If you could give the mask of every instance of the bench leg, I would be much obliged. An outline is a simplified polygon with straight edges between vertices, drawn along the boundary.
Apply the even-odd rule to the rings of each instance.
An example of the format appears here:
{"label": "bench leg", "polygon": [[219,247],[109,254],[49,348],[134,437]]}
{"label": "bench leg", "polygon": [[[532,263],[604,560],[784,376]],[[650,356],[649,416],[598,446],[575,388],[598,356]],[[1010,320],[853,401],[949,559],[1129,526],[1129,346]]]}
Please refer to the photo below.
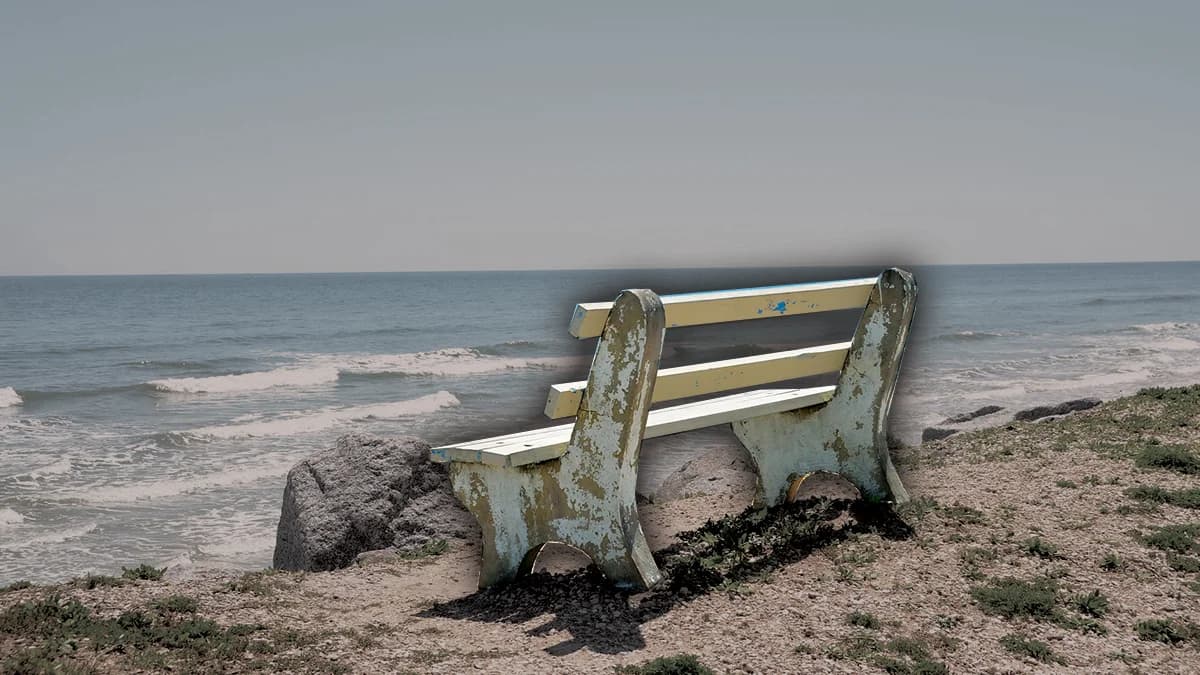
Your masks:
{"label": "bench leg", "polygon": [[452,462],[450,470],[453,488],[460,502],[479,520],[483,536],[483,558],[479,587],[486,587],[530,571],[543,544],[556,541],[574,546],[590,556],[608,578],[619,584],[648,588],[662,578],[641,529],[635,498],[639,453],[665,330],[661,301],[651,291],[623,291],[616,300],[597,349],[572,436],[565,453],[557,459],[516,467]]}
{"label": "bench leg", "polygon": [[834,397],[822,406],[752,418],[733,423],[733,429],[759,468],[759,499],[773,505],[785,500],[788,488],[795,479],[813,471],[827,471],[840,474],[854,484],[866,499],[908,502],[908,494],[893,465],[887,447],[886,426],[904,347],[915,304],[916,284],[908,272],[895,268],[884,271],[868,300],[842,370]]}

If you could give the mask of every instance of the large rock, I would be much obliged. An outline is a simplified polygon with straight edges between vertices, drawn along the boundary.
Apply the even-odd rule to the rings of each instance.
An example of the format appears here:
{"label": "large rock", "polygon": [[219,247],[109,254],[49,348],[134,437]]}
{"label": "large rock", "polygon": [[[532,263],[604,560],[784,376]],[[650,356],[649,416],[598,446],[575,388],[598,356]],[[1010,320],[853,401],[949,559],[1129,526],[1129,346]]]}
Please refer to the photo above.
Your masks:
{"label": "large rock", "polygon": [[936,427],[928,427],[923,430],[921,438],[922,443],[940,440],[948,437],[958,432],[958,429],[951,429]]}
{"label": "large rock", "polygon": [[388,439],[353,433],[337,440],[335,446],[297,464],[288,474],[274,555],[275,569],[320,571],[346,567],[361,553],[381,549],[413,550],[432,540],[479,537],[474,519],[460,506],[451,492],[445,466],[428,461],[429,445],[415,438]]}
{"label": "large rock", "polygon": [[1040,406],[1020,411],[1015,414],[1014,419],[1018,421],[1032,421],[1046,417],[1066,414],[1077,411],[1086,410],[1100,405],[1102,400],[1094,398],[1084,398],[1065,402],[1051,406]]}
{"label": "large rock", "polygon": [[945,425],[962,424],[973,420],[980,417],[990,415],[1005,409],[1001,406],[993,405],[986,405],[974,411],[961,414],[945,419],[941,424]]}
{"label": "large rock", "polygon": [[746,451],[739,447],[717,447],[700,456],[687,462],[664,480],[662,484],[651,494],[649,500],[655,503],[662,503],[690,497],[721,494],[753,494],[757,484],[757,474]]}

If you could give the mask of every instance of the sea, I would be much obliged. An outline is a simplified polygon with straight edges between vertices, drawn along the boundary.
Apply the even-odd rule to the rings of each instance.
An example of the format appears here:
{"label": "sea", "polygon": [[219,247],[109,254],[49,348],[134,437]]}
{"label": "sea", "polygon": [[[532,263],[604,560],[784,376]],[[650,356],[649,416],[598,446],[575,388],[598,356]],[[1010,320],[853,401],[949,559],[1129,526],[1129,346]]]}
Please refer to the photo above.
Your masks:
{"label": "sea", "polygon": [[[585,378],[595,341],[572,339],[566,330],[575,302],[609,300],[622,288],[649,288],[666,293],[870,276],[879,268],[812,267],[798,268],[242,275],[0,277],[0,585],[22,579],[47,582],[139,564],[256,569],[270,565],[287,470],[347,432],[417,436],[435,444],[517,431],[549,422],[540,416],[549,384]],[[939,266],[911,268],[920,287],[916,316],[890,421],[893,435],[910,442],[945,417],[991,404],[1013,409],[1083,397],[1113,398],[1146,387],[1200,382],[1200,262],[1168,263]],[[857,310],[668,331],[663,367],[850,339]],[[646,442],[641,483],[651,487],[695,455],[730,439],[725,431],[705,430]]]}

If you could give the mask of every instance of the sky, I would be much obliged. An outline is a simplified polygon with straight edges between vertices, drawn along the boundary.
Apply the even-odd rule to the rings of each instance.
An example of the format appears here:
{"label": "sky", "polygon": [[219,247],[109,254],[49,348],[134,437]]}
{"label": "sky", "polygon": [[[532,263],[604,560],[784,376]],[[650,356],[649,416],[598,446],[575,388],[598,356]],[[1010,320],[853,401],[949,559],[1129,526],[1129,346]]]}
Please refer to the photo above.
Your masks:
{"label": "sky", "polygon": [[985,263],[1199,259],[1200,248],[1200,3],[1188,2],[486,2],[0,2],[0,274],[291,272],[797,265]]}

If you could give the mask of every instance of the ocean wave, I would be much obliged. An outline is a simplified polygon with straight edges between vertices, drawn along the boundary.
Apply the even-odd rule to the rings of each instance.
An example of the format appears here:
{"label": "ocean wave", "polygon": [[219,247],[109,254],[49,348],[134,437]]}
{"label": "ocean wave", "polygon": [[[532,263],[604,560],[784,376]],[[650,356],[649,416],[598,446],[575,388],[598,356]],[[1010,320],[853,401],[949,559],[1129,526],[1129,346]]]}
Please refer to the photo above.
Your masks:
{"label": "ocean wave", "polygon": [[311,387],[336,381],[338,377],[338,369],[328,366],[316,366],[314,367],[284,367],[271,370],[233,375],[228,375],[194,378],[173,378],[154,380],[147,383],[158,391],[174,393],[233,393],[262,390],[280,387]]}
{"label": "ocean wave", "polygon": [[1083,306],[1117,305],[1136,304],[1150,304],[1180,302],[1184,302],[1200,300],[1200,295],[1194,294],[1160,294],[1135,297],[1119,297],[1115,298],[1103,297],[1092,298],[1082,302]]}
{"label": "ocean wave", "polygon": [[18,541],[0,543],[0,549],[10,550],[35,548],[42,545],[60,543],[81,537],[95,530],[99,526],[95,522],[71,528],[57,528],[52,532],[40,535],[24,536]]}
{"label": "ocean wave", "polygon": [[217,542],[199,544],[197,548],[203,555],[219,558],[241,560],[250,554],[273,550],[275,545],[275,538],[265,533],[261,535],[249,535],[242,537],[227,539]]}
{"label": "ocean wave", "polygon": [[437,376],[466,376],[526,368],[558,368],[576,364],[581,361],[574,357],[510,357],[487,354],[473,348],[447,348],[430,351],[394,354],[324,355],[312,357],[314,363],[330,365],[347,374],[391,374]]}
{"label": "ocean wave", "polygon": [[0,508],[0,528],[9,527],[24,522],[25,518],[22,514],[10,508]]}
{"label": "ocean wave", "polygon": [[402,401],[337,408],[325,408],[313,411],[289,413],[275,417],[235,424],[197,428],[185,433],[222,439],[246,438],[268,436],[290,436],[321,431],[343,423],[372,419],[394,419],[408,416],[432,413],[443,408],[459,405],[459,400],[452,394],[446,391],[440,391],[433,394]]}
{"label": "ocean wave", "polygon": [[1200,330],[1200,323],[1186,322],[1162,322],[1160,323],[1136,324],[1127,329],[1143,332],[1158,333],[1183,331]]}
{"label": "ocean wave", "polygon": [[74,493],[62,493],[55,495],[54,499],[77,500],[88,503],[129,503],[180,496],[215,489],[255,483],[264,479],[284,476],[294,463],[294,459],[251,466],[239,465],[233,468],[186,478],[177,478],[149,481],[141,481],[124,485],[113,485],[107,483],[86,488]]}
{"label": "ocean wave", "polygon": [[11,387],[0,387],[0,408],[10,407],[20,405],[23,403],[22,397]]}
{"label": "ocean wave", "polygon": [[951,333],[940,334],[933,337],[932,340],[940,341],[961,342],[970,342],[1005,337],[1005,334],[982,331],[975,331],[965,330]]}

